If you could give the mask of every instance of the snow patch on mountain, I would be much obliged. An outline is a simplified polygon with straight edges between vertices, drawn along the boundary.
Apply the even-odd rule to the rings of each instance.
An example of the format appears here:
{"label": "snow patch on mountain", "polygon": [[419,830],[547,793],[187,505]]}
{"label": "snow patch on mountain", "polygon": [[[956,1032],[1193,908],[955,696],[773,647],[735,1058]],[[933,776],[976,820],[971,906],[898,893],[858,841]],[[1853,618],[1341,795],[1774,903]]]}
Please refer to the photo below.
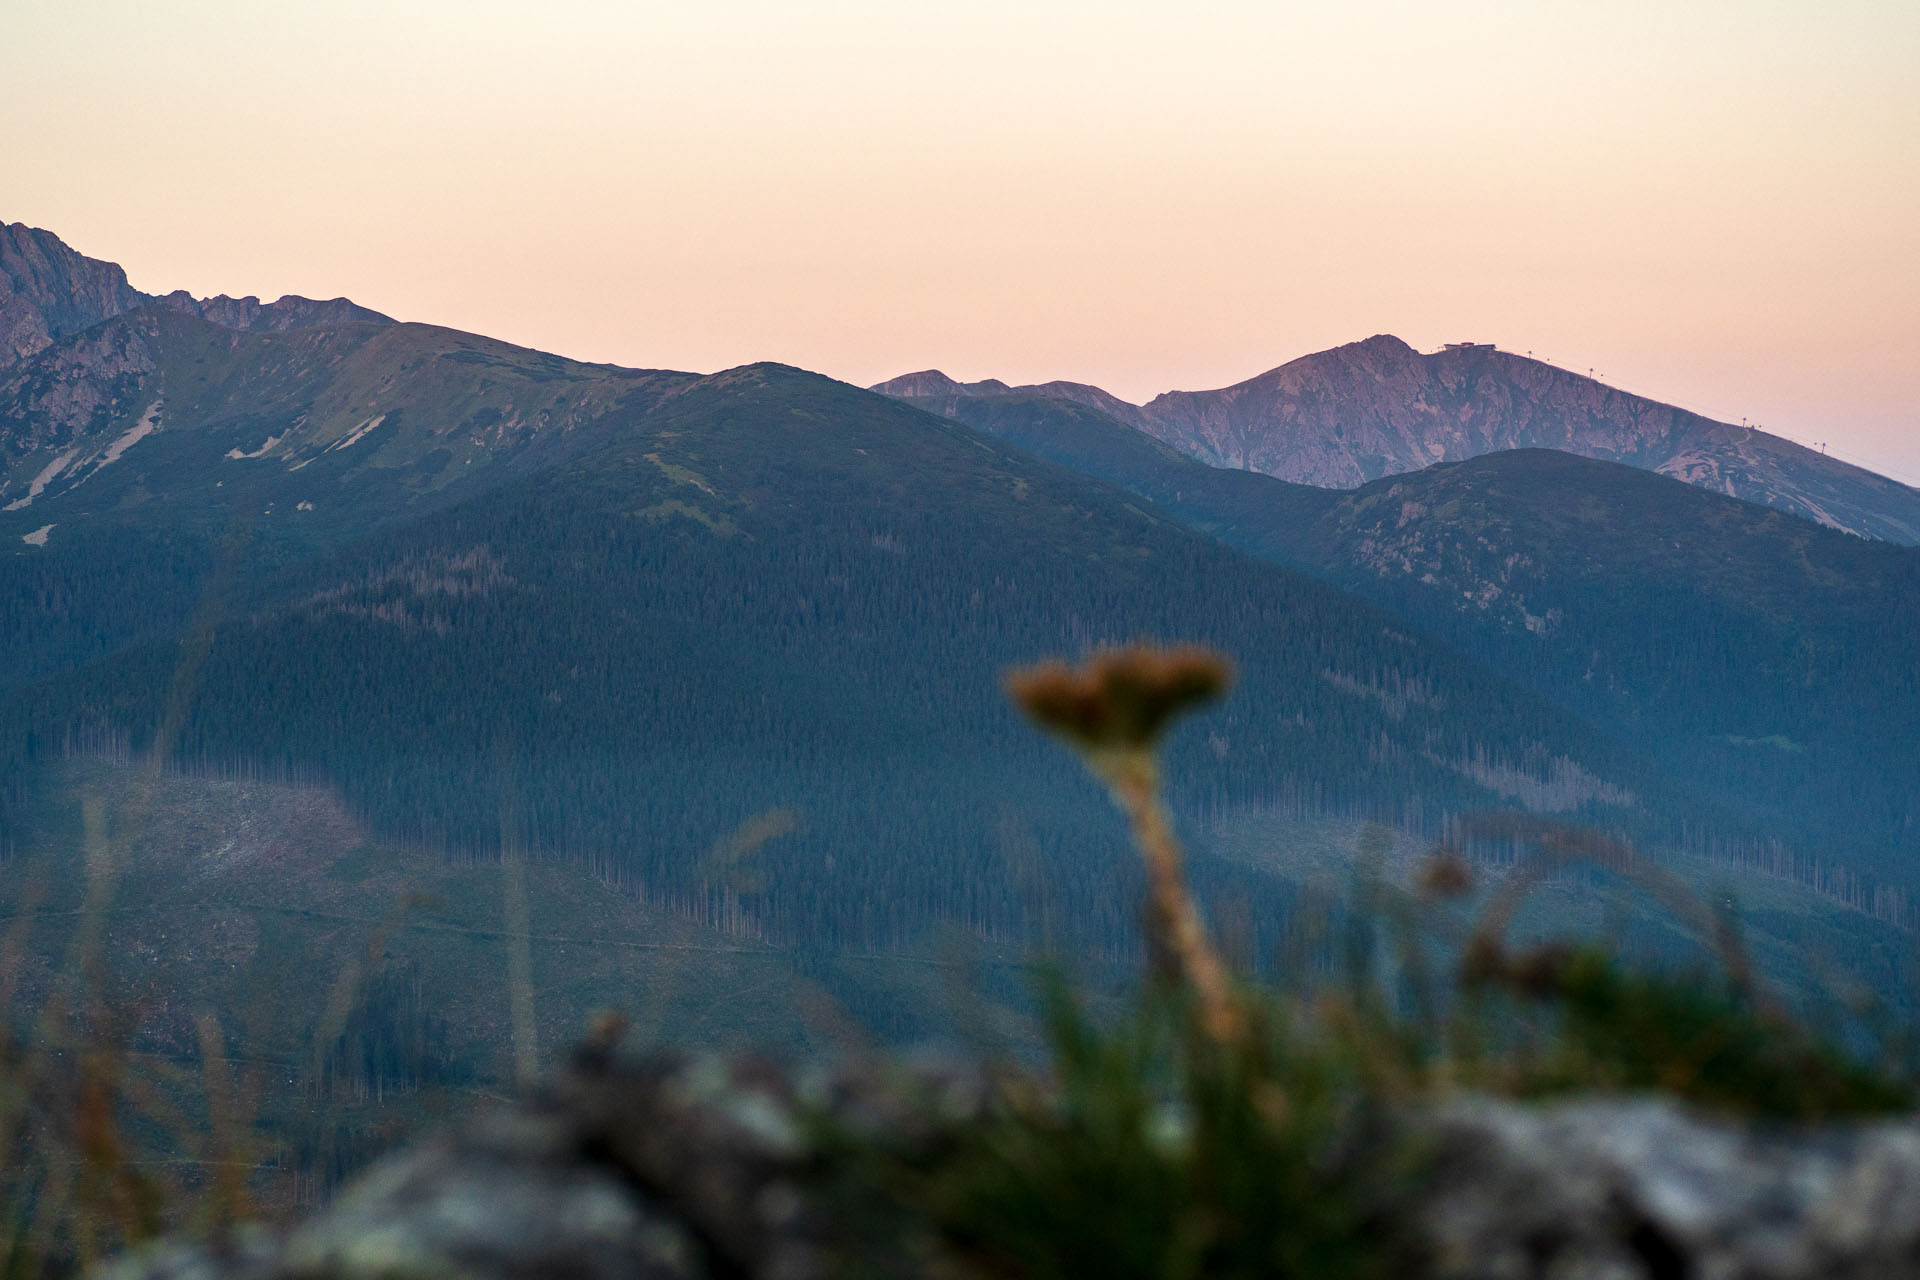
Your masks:
{"label": "snow patch on mountain", "polygon": [[91,469],[89,475],[117,461],[134,445],[159,428],[161,401],[155,400],[145,411],[141,419],[132,427],[112,442]]}
{"label": "snow patch on mountain", "polygon": [[70,465],[78,453],[78,449],[71,449],[54,458],[32,481],[25,496],[10,503],[0,510],[11,511],[23,509],[31,504],[61,472]]}
{"label": "snow patch on mountain", "polygon": [[382,414],[368,419],[354,428],[349,435],[329,446],[326,452],[347,448],[352,446],[384,422],[386,415]]}
{"label": "snow patch on mountain", "polygon": [[285,437],[287,433],[283,432],[276,435],[269,436],[259,448],[250,452],[245,452],[236,447],[230,450],[223,456],[227,459],[236,460],[256,459],[263,456],[280,443]]}

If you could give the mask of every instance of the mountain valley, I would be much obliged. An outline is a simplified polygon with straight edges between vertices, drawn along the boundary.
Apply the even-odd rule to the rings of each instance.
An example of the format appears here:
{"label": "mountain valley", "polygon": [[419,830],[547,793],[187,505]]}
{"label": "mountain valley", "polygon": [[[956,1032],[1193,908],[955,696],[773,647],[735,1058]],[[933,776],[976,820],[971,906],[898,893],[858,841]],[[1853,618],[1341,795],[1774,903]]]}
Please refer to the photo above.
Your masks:
{"label": "mountain valley", "polygon": [[[59,253],[13,227],[6,314],[17,360],[0,368],[1,841],[22,857],[57,858],[100,761],[143,761],[166,777],[324,790],[374,857],[455,869],[521,856],[694,928],[730,930],[782,955],[917,956],[953,928],[1009,957],[1043,945],[1109,960],[1133,946],[1134,867],[1106,798],[1001,700],[1007,667],[1144,636],[1206,642],[1238,662],[1236,693],[1171,744],[1168,779],[1203,900],[1244,917],[1247,954],[1273,956],[1301,890],[1298,860],[1258,853],[1258,840],[1379,821],[1419,845],[1461,813],[1518,806],[1623,833],[1717,893],[1723,875],[1769,904],[1759,935],[1796,938],[1815,919],[1821,947],[1887,984],[1917,846],[1913,762],[1883,749],[1920,723],[1913,683],[1917,557],[1900,531],[1903,485],[1826,470],[1763,442],[1732,484],[1765,483],[1775,510],[1718,493],[1731,473],[1652,474],[1716,431],[1590,383],[1577,403],[1645,421],[1610,438],[1620,461],[1588,460],[1598,427],[1560,428],[1561,453],[1528,446],[1569,403],[1563,377],[1482,353],[1426,358],[1371,342],[1334,363],[1376,387],[1371,409],[1350,419],[1296,367],[1277,389],[1139,408],[1074,383],[1015,389],[918,375],[877,394],[776,364],[701,375],[589,365],[334,303],[136,295],[112,265]],[[1211,464],[1250,461],[1262,394],[1301,432],[1305,404],[1363,443],[1257,453],[1336,489]],[[916,1035],[917,986],[846,995],[864,1020]],[[1789,514],[1810,502],[1883,535],[1871,541]],[[1496,423],[1499,377],[1532,388]]]}
{"label": "mountain valley", "polygon": [[1304,569],[1396,612],[1689,780],[1722,802],[1831,857],[1899,879],[1920,853],[1920,781],[1910,753],[1887,752],[1885,743],[1920,734],[1920,550],[1852,536],[1638,469],[1549,450],[1512,450],[1384,479],[1351,491],[1319,489],[1202,464],[1109,416],[1071,401],[1013,392],[917,401],[1051,459],[1121,485],[1199,530],[1273,562]]}

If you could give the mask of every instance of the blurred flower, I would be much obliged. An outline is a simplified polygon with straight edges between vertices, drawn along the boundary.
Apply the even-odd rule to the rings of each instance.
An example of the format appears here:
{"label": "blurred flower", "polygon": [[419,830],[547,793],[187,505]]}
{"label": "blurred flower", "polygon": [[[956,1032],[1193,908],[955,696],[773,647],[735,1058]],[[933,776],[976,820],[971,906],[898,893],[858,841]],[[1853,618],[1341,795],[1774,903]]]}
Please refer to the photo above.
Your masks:
{"label": "blurred flower", "polygon": [[1010,674],[1005,682],[1010,697],[1034,720],[1075,747],[1090,770],[1104,781],[1128,820],[1147,868],[1146,930],[1151,968],[1163,979],[1185,982],[1196,995],[1200,1017],[1211,1036],[1223,1043],[1241,1040],[1245,1028],[1226,969],[1207,937],[1184,879],[1182,851],[1159,793],[1156,747],[1159,737],[1177,715],[1224,692],[1233,677],[1228,660],[1213,651],[1191,646],[1163,648],[1139,645],[1100,652],[1077,670],[1057,660]]}
{"label": "blurred flower", "polygon": [[1475,882],[1471,866],[1458,853],[1438,849],[1423,862],[1416,879],[1416,887],[1421,897],[1428,899],[1449,899],[1461,897],[1472,891]]}
{"label": "blurred flower", "polygon": [[1057,660],[1012,673],[1006,680],[1010,697],[1036,722],[1084,750],[1141,749],[1153,746],[1167,726],[1183,711],[1219,696],[1232,682],[1231,664],[1218,653],[1195,646],[1164,648],[1133,646],[1101,652],[1077,670]]}

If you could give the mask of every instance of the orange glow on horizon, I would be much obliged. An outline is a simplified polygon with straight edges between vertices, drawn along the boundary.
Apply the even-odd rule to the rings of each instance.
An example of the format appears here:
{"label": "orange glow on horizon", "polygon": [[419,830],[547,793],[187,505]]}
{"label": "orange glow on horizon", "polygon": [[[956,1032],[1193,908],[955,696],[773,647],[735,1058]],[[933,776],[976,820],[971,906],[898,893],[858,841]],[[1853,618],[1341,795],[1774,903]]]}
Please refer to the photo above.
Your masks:
{"label": "orange glow on horizon", "polygon": [[1565,4],[1277,3],[774,3],[455,3],[25,0],[0,51],[1,219],[48,227],[83,252],[119,261],[145,290],[346,296],[401,318],[446,324],[585,359],[704,370],[772,358],[862,383],[920,368],[1019,382],[1072,377],[1140,401],[1161,390],[1227,385],[1309,351],[1387,331],[1426,349],[1461,338],[1491,341],[1726,420],[1748,420],[1920,484],[1920,6],[1883,1]]}

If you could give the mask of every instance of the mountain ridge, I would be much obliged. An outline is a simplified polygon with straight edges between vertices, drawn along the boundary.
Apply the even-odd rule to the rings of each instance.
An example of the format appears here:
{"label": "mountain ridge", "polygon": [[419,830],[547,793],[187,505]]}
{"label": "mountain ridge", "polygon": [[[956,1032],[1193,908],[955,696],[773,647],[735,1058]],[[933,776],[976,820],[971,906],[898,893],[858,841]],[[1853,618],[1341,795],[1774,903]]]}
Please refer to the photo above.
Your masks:
{"label": "mountain ridge", "polygon": [[1215,540],[1314,575],[1381,605],[1684,776],[1712,787],[1727,805],[1855,859],[1874,847],[1882,871],[1902,866],[1920,849],[1920,770],[1884,744],[1920,734],[1920,548],[1850,536],[1783,512],[1634,467],[1545,448],[1503,451],[1388,477],[1348,491],[1303,486],[1251,471],[1211,467],[1093,409],[1061,400],[1013,393],[915,400],[985,433],[1126,489]]}
{"label": "mountain ridge", "polygon": [[[1383,607],[1286,553],[1354,495],[1211,466],[1102,410],[1104,392],[1071,382],[1016,389],[923,376],[913,405],[768,362],[702,375],[590,365],[443,328],[359,321],[351,311],[276,330],[244,306],[214,319],[157,299],[60,336],[0,372],[0,445],[7,449],[0,525],[0,704],[9,717],[0,748],[26,756],[0,792],[0,809],[29,803],[32,772],[81,741],[164,742],[180,767],[331,779],[380,838],[482,858],[508,837],[695,912],[747,913],[778,935],[883,945],[918,936],[944,913],[1001,938],[1033,936],[1053,910],[991,858],[1040,853],[1061,913],[1116,946],[1128,936],[1100,797],[993,694],[1006,666],[1140,638],[1210,643],[1236,656],[1241,690],[1173,746],[1168,775],[1177,809],[1205,826],[1246,812],[1371,817],[1430,833],[1453,812],[1518,802],[1695,852],[1755,848],[1774,833],[1675,769],[1466,652],[1407,608]],[[768,889],[757,907],[706,868],[711,849],[755,813],[803,815],[752,878]],[[1765,742],[1787,730],[1822,783],[1839,775],[1795,724],[1726,724],[1720,750],[1799,770],[1803,757]],[[1284,890],[1248,863],[1198,857],[1203,891],[1277,912]],[[1803,534],[1861,549],[1877,546],[1734,502]],[[1007,412],[997,432],[950,419],[977,406]],[[124,299],[111,272],[94,273],[95,312]],[[176,719],[168,691],[191,678]]]}
{"label": "mountain ridge", "polygon": [[243,332],[280,331],[326,324],[351,323],[393,324],[392,318],[342,298],[317,300],[289,294],[267,304],[253,296],[234,298],[223,294],[198,300],[183,289],[159,296],[133,288],[119,264],[78,253],[52,232],[24,224],[0,222],[0,366],[36,355],[60,339],[141,307],[156,304]]}
{"label": "mountain ridge", "polygon": [[1150,415],[1147,409],[1090,384],[1059,380],[1046,383],[1011,386],[995,378],[963,384],[938,370],[931,369],[896,377],[871,386],[869,390],[894,397],[919,401],[950,401],[957,398],[1005,395],[1031,395],[1064,401],[1095,409],[1137,429],[1149,430]]}
{"label": "mountain ridge", "polygon": [[[602,420],[626,393],[694,376],[584,364],[436,326],[358,321],[237,329],[161,301],[131,310],[55,341],[34,355],[0,368],[0,513],[47,509],[113,466],[126,473],[123,457],[167,467],[147,437],[193,443],[205,456],[153,496],[166,502],[245,478],[282,490],[310,466],[326,470],[347,460],[393,472],[413,468],[416,480],[431,484],[481,470],[536,445],[554,445]],[[294,500],[322,501],[320,493],[302,492]]]}
{"label": "mountain ridge", "polygon": [[[806,372],[761,363],[675,385],[595,437],[595,446],[315,556],[249,573],[230,585],[171,744],[177,764],[306,772],[338,782],[373,831],[463,854],[490,854],[508,828],[531,849],[582,856],[658,894],[719,896],[701,859],[754,814],[797,810],[802,824],[754,866],[769,886],[755,913],[772,933],[892,944],[950,914],[1010,936],[1034,923],[1026,887],[994,869],[993,850],[1032,839],[1075,918],[1117,944],[1133,923],[1113,885],[1112,816],[1071,760],[1034,735],[995,692],[1008,665],[1142,637],[1182,638],[1235,652],[1241,673],[1234,695],[1170,747],[1168,785],[1183,812],[1309,803],[1438,823],[1446,813],[1498,804],[1509,775],[1580,781],[1552,803],[1635,821],[1674,811],[1665,783],[1590,729],[1354,596],[1201,537],[1122,491],[909,406]],[[149,637],[19,691],[0,743],[62,744],[95,728],[149,745],[180,667],[177,640]],[[57,536],[13,570],[82,550]],[[1244,873],[1212,864],[1214,884]],[[271,521],[254,517],[256,549]]]}
{"label": "mountain ridge", "polygon": [[1775,508],[1849,533],[1912,545],[1920,544],[1920,490],[1754,428],[1722,423],[1487,344],[1455,344],[1424,354],[1392,335],[1377,336],[1302,357],[1233,385],[1209,391],[1172,391],[1137,407],[1085,384],[1053,383],[1012,388],[993,380],[966,385],[933,370],[877,384],[873,390],[931,401],[1008,394],[1040,394],[1094,408],[1211,465],[1258,472],[1295,483],[1342,490],[1434,465],[1516,448],[1548,448],[1632,466]]}
{"label": "mountain ridge", "polygon": [[[237,523],[288,563],[613,445],[678,397],[723,395],[775,381],[810,399],[815,376],[765,362],[705,376],[584,364],[451,330],[365,318],[352,304],[270,312],[250,299],[151,299],[50,341],[37,353],[0,370],[0,532],[28,592],[82,567],[118,584],[65,625],[18,637],[22,679],[180,625],[177,609],[152,596],[130,566],[206,560]],[[1127,489],[1216,540],[1328,576],[1360,554],[1350,548],[1331,558],[1300,538],[1332,520],[1380,557],[1411,562],[1423,546],[1390,529],[1354,524],[1354,504],[1382,482],[1348,492],[1208,465],[1166,427],[1168,396],[1134,407],[1083,383],[960,383],[932,369],[881,385],[897,400],[1005,438],[1022,450]],[[1306,392],[1339,376],[1371,382],[1387,427],[1405,421],[1401,381],[1439,371],[1456,409],[1499,397],[1467,376],[1560,378],[1558,371],[1478,346],[1425,356],[1384,335],[1284,366],[1200,403],[1185,392],[1187,409],[1231,428],[1245,401],[1314,398]],[[643,462],[674,482],[636,508],[649,520],[686,520],[726,536],[765,495],[720,502],[701,461],[656,448]],[[39,237],[43,304],[69,279],[83,282],[47,329],[130,300],[116,267],[57,255]],[[1526,626],[1549,625],[1526,591],[1479,578],[1467,587]],[[1616,432],[1615,450],[1671,440],[1643,413]],[[1503,443],[1501,428],[1468,412],[1458,435],[1477,448]],[[1411,597],[1388,607],[1445,632],[1452,622]],[[1581,379],[1582,391],[1634,409],[1647,403]],[[1380,585],[1346,573],[1334,585],[1378,597]],[[104,549],[113,539],[149,539],[131,559]],[[1451,581],[1478,554],[1463,545],[1441,578]],[[1415,415],[1447,403],[1438,392],[1416,402]],[[1404,482],[1429,488],[1437,477],[1416,470]],[[813,429],[805,414],[765,419]],[[1476,516],[1492,530],[1506,517],[1498,510]],[[833,413],[857,412],[843,397]]]}
{"label": "mountain ridge", "polygon": [[[1391,475],[1507,449],[1545,447],[1639,467],[1770,506],[1849,533],[1912,545],[1920,544],[1920,490],[1753,428],[1723,423],[1486,344],[1462,343],[1424,354],[1391,335],[1379,335],[1302,357],[1235,384],[1210,391],[1169,391],[1139,406],[1089,384],[1057,381],[1013,387],[992,378],[965,384],[931,369],[874,384],[872,391],[924,401],[1019,393],[1083,404],[1213,465],[1245,469],[1322,488],[1349,489]],[[67,338],[144,307],[175,311],[240,333],[273,333],[395,323],[392,318],[346,299],[194,297],[182,289],[160,296],[133,289],[119,265],[79,254],[53,233],[20,223],[0,224],[0,376]],[[6,503],[16,502],[41,476],[8,476]],[[0,460],[21,450],[0,440]]]}

